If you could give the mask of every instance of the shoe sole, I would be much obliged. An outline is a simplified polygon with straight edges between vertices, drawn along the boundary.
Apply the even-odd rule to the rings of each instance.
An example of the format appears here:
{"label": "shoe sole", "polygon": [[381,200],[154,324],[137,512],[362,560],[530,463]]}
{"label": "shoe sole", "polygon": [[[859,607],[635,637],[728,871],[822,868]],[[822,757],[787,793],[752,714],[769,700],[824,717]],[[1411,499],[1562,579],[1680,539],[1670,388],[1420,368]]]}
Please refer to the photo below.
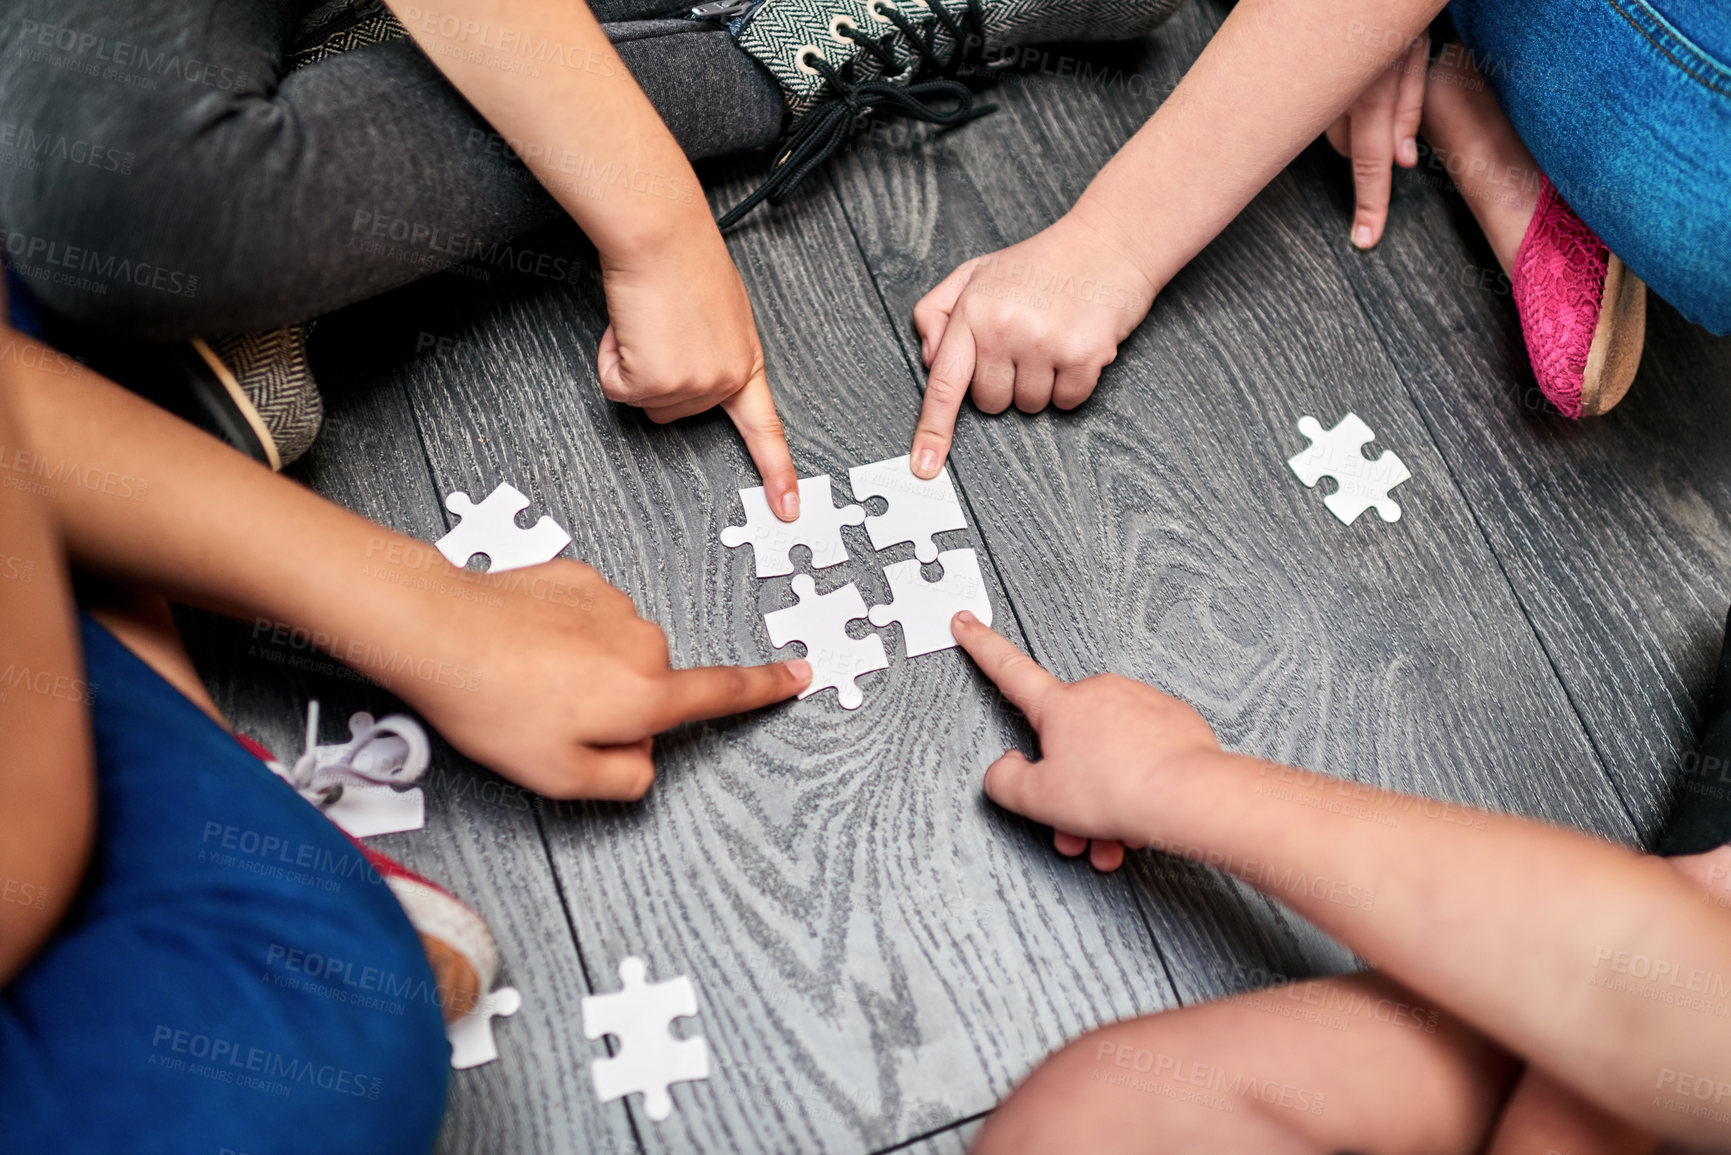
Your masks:
{"label": "shoe sole", "polygon": [[1646,287],[1614,254],[1608,260],[1600,314],[1583,375],[1581,416],[1603,415],[1617,405],[1627,393],[1636,375],[1644,347],[1646,304]]}
{"label": "shoe sole", "polygon": [[[257,444],[264,461],[273,471],[280,472],[282,468],[281,456],[275,441],[262,417],[227,365],[215,354],[203,339],[192,339],[190,345],[227,396],[231,408],[247,426]],[[202,383],[209,389],[208,381]]]}

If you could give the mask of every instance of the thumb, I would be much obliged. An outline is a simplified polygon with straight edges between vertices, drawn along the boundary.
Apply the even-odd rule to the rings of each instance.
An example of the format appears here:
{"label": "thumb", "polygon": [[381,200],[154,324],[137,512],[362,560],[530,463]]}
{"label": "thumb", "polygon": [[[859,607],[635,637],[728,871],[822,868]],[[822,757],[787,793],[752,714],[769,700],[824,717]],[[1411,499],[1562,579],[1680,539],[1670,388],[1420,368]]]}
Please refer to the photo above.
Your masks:
{"label": "thumb", "polygon": [[1041,800],[1040,780],[1043,774],[1042,763],[1031,761],[1020,750],[1008,750],[988,768],[985,776],[984,787],[987,796],[1001,807],[1039,822],[1051,823]]}
{"label": "thumb", "polygon": [[597,374],[604,395],[613,401],[626,401],[629,394],[624,381],[622,354],[614,325],[610,323],[601,336],[596,359]]}

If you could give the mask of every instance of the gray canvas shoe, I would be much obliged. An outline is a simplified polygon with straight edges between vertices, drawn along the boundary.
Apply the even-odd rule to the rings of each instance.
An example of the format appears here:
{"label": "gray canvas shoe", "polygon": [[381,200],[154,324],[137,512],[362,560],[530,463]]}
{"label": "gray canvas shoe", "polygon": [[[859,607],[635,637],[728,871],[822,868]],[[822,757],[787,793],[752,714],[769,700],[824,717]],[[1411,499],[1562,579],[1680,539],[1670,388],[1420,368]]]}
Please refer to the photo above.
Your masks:
{"label": "gray canvas shoe", "polygon": [[277,471],[302,456],[315,440],[323,419],[323,404],[307,360],[304,326],[291,326],[282,329],[190,343],[195,359],[190,357],[194,391],[199,393],[202,407],[217,420],[225,438]]}
{"label": "gray canvas shoe", "polygon": [[901,114],[941,126],[955,125],[993,110],[974,103],[974,93],[961,79],[989,76],[996,66],[1013,62],[1012,47],[1041,42],[1126,40],[1144,36],[1169,18],[1183,0],[718,0],[691,8],[693,18],[726,20],[740,47],[765,67],[781,85],[794,127],[764,185],[719,220],[726,229],[765,199],[777,204],[875,114]]}

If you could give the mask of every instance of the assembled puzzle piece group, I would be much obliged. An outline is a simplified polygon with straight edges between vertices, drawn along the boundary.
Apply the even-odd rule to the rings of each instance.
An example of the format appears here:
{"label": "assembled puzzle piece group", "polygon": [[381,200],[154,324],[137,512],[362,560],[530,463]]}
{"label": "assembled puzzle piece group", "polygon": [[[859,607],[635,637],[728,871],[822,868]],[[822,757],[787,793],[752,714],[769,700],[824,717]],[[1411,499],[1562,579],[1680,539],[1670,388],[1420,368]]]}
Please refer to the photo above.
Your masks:
{"label": "assembled puzzle piece group", "polygon": [[[810,549],[813,569],[829,568],[848,559],[841,526],[864,524],[874,549],[881,550],[906,542],[915,546],[915,560],[894,563],[883,570],[895,597],[891,604],[867,608],[858,587],[851,582],[821,596],[811,575],[799,574],[791,584],[797,604],[764,615],[770,640],[777,648],[800,642],[813,669],[812,681],[800,698],[834,687],[841,707],[855,710],[864,700],[856,678],[889,665],[881,637],[871,631],[856,639],[847,632],[852,622],[865,619],[879,628],[900,623],[906,656],[912,657],[955,646],[948,623],[956,612],[968,608],[989,625],[992,609],[973,549],[940,552],[933,537],[968,525],[947,468],[931,481],[915,476],[906,456],[852,468],[848,476],[856,499],[883,498],[888,505],[885,513],[867,516],[860,505],[835,506],[828,474],[800,480],[801,516],[793,522],[779,522],[769,510],[761,488],[740,491],[748,523],[723,529],[719,539],[729,548],[752,542],[757,576],[779,576],[794,572],[790,549],[802,543]],[[944,567],[942,580],[928,583],[921,574],[921,564],[935,561]]]}

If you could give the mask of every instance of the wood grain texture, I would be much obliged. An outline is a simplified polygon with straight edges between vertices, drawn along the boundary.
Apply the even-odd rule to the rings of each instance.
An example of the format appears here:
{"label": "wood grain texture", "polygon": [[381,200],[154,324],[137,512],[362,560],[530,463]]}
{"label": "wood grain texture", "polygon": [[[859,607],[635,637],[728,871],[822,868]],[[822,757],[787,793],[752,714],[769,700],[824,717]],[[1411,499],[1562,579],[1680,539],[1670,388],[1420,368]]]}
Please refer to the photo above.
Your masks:
{"label": "wood grain texture", "polygon": [[[518,987],[525,1003],[516,1016],[497,1021],[498,1063],[451,1073],[441,1152],[637,1151],[623,1107],[596,1103],[589,1081],[587,1044],[569,1027],[587,990],[538,822],[543,800],[473,765],[435,736],[432,766],[423,780],[427,809],[426,829],[369,840],[370,844],[450,889],[486,916],[499,941],[504,965],[498,983]],[[294,472],[322,495],[404,533],[426,540],[444,533],[444,517],[400,384],[383,368],[377,343],[340,316],[327,323],[326,342],[313,351],[331,410],[317,447]],[[322,741],[342,740],[350,713],[364,709],[380,715],[404,709],[392,695],[327,658],[226,619],[183,613],[190,648],[219,704],[235,726],[287,758],[302,750],[307,699],[318,698],[322,707]],[[334,348],[344,350],[339,357],[318,357]]]}
{"label": "wood grain texture", "polygon": [[877,1155],[965,1155],[983,1125],[983,1119],[973,1119],[943,1130],[882,1151]]}
{"label": "wood grain texture", "polygon": [[[963,416],[955,459],[985,537],[1038,656],[1070,677],[1107,668],[1145,679],[1198,705],[1230,747],[1380,785],[1542,816],[1629,840],[1635,831],[1427,430],[1303,203],[1314,192],[1293,175],[1281,177],[1163,293],[1087,405],[1072,414]],[[898,148],[892,142],[848,156],[835,181],[911,362],[918,348],[907,320],[918,297],[962,261],[1045,227],[1079,192],[1078,175],[1092,172],[1138,126],[1209,33],[1215,13],[1198,4],[1179,16],[1146,54],[1145,100],[1097,85],[1012,86],[995,96],[1000,112],[963,130]],[[1291,474],[1285,459],[1308,444],[1293,426],[1307,412],[1331,424],[1350,409],[1361,414],[1415,474],[1396,494],[1406,517],[1390,526],[1370,515],[1343,528]],[[1194,907],[1178,917],[1169,898],[1148,908],[1164,953],[1187,996],[1226,991],[1254,954],[1184,951],[1204,941]],[[1315,939],[1270,908],[1259,951],[1287,950],[1278,966],[1322,966]],[[1169,861],[1140,855],[1135,866],[1150,894],[1175,882]]]}
{"label": "wood grain texture", "polygon": [[[617,963],[629,954],[645,958],[653,978],[692,976],[704,1010],[690,1028],[709,1039],[716,1073],[705,1082],[674,1087],[675,1115],[654,1125],[632,1111],[647,1150],[855,1151],[883,1147],[983,1112],[1053,1046],[1096,1023],[1175,1004],[1130,884],[1057,858],[1031,828],[985,804],[977,785],[986,764],[1025,736],[959,651],[905,660],[891,630],[892,668],[866,678],[866,706],[842,712],[829,694],[732,722],[689,727],[658,743],[659,784],[641,806],[565,806],[545,820],[590,983],[615,990]],[[410,399],[440,490],[483,491],[510,479],[573,532],[574,548],[667,629],[676,663],[754,662],[772,658],[761,612],[792,601],[788,579],[756,580],[749,551],[722,548],[718,532],[739,517],[736,490],[757,480],[730,426],[718,415],[661,428],[601,398],[590,361],[604,322],[598,293],[522,280],[380,302],[356,322],[377,342],[405,346],[418,329],[453,336],[453,353],[415,361]],[[831,473],[844,500],[846,467],[896,454],[918,400],[838,209],[832,201],[769,235],[757,233],[737,246],[801,471]],[[911,555],[910,545],[875,554],[861,529],[847,529],[852,561],[817,575],[821,590],[855,580],[870,603],[889,599],[880,566]],[[987,573],[1005,629],[1017,637],[1005,593]],[[534,241],[564,252],[571,239],[553,231]],[[958,530],[944,544],[979,541]]]}
{"label": "wood grain texture", "polygon": [[1572,423],[1545,403],[1531,375],[1509,287],[1462,200],[1427,166],[1397,179],[1389,233],[1374,254],[1356,254],[1345,241],[1351,189],[1320,149],[1302,163],[1321,195],[1310,201],[1316,219],[1479,523],[1645,839],[1661,831],[1686,755],[1694,749],[1699,706],[1712,682],[1731,587],[1731,342],[1688,323],[1650,294],[1647,343],[1636,383],[1623,403],[1608,416]]}

